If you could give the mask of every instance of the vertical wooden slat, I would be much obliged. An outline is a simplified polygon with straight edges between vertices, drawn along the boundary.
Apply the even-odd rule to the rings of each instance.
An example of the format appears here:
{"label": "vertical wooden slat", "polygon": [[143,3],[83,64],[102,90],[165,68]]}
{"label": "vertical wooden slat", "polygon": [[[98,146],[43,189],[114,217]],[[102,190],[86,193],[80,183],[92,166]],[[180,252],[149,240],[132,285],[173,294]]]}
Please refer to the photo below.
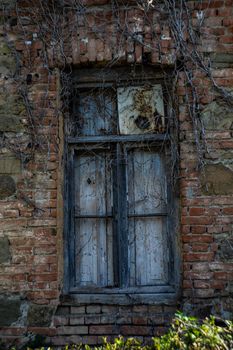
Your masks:
{"label": "vertical wooden slat", "polygon": [[64,228],[65,234],[64,259],[65,276],[64,281],[64,291],[68,292],[70,287],[74,285],[75,267],[75,246],[74,223],[74,216],[73,218],[74,210],[73,190],[74,186],[74,163],[73,165],[74,159],[74,153],[72,149],[68,149],[65,155],[67,161],[66,162],[65,190],[64,216],[65,216]]}
{"label": "vertical wooden slat", "polygon": [[116,182],[117,180],[118,194],[118,207],[117,216],[118,220],[117,225],[117,232],[119,251],[118,261],[119,267],[119,282],[121,287],[127,287],[129,283],[128,264],[128,238],[127,215],[127,207],[126,184],[126,156],[125,152],[124,147],[118,143],[117,146],[117,177]]}
{"label": "vertical wooden slat", "polygon": [[[136,277],[136,241],[135,220],[129,217],[128,224],[129,245],[128,249],[129,253],[128,255],[129,261],[129,271],[130,286],[135,286],[136,284],[135,275]],[[135,214],[135,189],[134,172],[135,174],[134,167],[133,155],[132,150],[131,152],[127,154],[127,169],[126,173],[127,179],[127,202],[128,206],[127,210],[127,214],[132,213],[130,214]]]}
{"label": "vertical wooden slat", "polygon": [[120,249],[118,235],[118,219],[119,203],[118,196],[119,198],[118,189],[118,172],[119,174],[118,167],[118,158],[117,154],[118,154],[116,147],[114,147],[113,152],[113,203],[112,207],[113,219],[113,264],[114,282],[114,286],[119,287],[120,285],[120,272],[119,259]]}

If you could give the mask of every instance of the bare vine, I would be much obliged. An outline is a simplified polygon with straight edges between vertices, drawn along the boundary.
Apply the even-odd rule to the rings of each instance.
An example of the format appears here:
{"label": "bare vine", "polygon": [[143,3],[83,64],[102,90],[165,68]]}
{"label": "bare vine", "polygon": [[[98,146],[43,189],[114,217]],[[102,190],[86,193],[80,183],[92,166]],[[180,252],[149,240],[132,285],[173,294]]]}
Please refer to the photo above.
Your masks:
{"label": "bare vine", "polygon": [[[77,24],[81,23],[83,28],[100,40],[105,41],[104,33],[107,25],[113,25],[114,29],[115,51],[112,57],[102,69],[105,69],[124,62],[124,51],[125,43],[132,46],[132,51],[139,45],[142,50],[142,64],[150,64],[150,56],[156,54],[163,70],[168,93],[170,111],[167,125],[172,144],[173,164],[175,169],[179,156],[177,141],[179,126],[179,116],[176,89],[181,74],[184,78],[185,96],[185,102],[192,125],[200,168],[205,164],[204,154],[207,150],[205,130],[200,114],[202,109],[198,88],[195,82],[195,72],[200,71],[210,82],[217,95],[232,107],[232,94],[225,88],[217,84],[212,74],[211,62],[201,51],[202,29],[205,22],[205,11],[196,11],[196,17],[194,21],[193,10],[189,6],[189,2],[182,0],[166,0],[162,1],[154,0],[143,1],[139,0],[131,6],[126,1],[112,0],[109,6],[112,13],[112,18],[105,18],[99,10],[92,14],[99,24],[94,27],[89,21],[89,8],[80,0],[54,0],[47,2],[40,0],[28,1],[23,8],[17,2],[15,12],[18,27],[22,34],[24,47],[24,57],[13,48],[13,53],[17,61],[17,66],[20,66],[14,79],[24,103],[28,120],[29,133],[31,137],[30,151],[33,153],[35,149],[47,147],[50,143],[49,139],[53,135],[39,135],[39,130],[43,123],[43,113],[35,115],[33,104],[33,96],[31,92],[31,83],[36,79],[32,72],[35,68],[34,62],[37,58],[33,57],[31,48],[35,42],[40,41],[41,46],[38,50],[39,59],[43,62],[43,67],[47,72],[47,86],[41,95],[44,106],[48,108],[52,104],[49,89],[50,83],[54,76],[54,67],[59,65],[62,84],[60,93],[63,104],[59,107],[65,116],[69,117],[70,99],[72,92],[72,60],[68,51],[68,45],[72,40],[72,30],[66,28],[78,28]],[[173,71],[168,75],[162,60],[162,50],[161,45],[164,40],[168,40],[170,35],[174,42],[171,60]],[[154,10],[165,20],[159,24],[169,23],[169,31],[161,35],[152,19]],[[134,23],[128,19],[126,10],[135,9],[140,11],[141,16],[135,19]],[[151,34],[153,39],[156,43],[155,47],[148,42],[144,29],[149,27],[152,29]],[[173,84],[168,86],[167,80],[172,78]],[[53,129],[53,121],[47,128]],[[31,31],[30,36],[27,30],[28,24]],[[169,128],[173,127],[174,133],[170,133]],[[13,46],[6,35],[7,42]],[[121,12],[125,10],[125,17]],[[6,19],[8,13],[4,12]],[[6,20],[6,33],[8,24]]]}

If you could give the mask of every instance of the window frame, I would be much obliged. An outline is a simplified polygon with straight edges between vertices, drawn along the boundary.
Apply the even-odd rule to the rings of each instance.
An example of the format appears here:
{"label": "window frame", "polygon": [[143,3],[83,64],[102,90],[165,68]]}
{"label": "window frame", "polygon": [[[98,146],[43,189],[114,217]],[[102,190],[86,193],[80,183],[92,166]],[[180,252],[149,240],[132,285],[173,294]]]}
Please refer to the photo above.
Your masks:
{"label": "window frame", "polygon": [[[177,224],[177,213],[173,212],[175,205],[175,198],[169,177],[167,183],[167,200],[168,206],[166,215],[170,215],[167,219],[167,241],[169,253],[169,269],[168,284],[147,287],[115,287],[111,288],[97,287],[74,287],[75,283],[75,244],[74,240],[75,234],[74,219],[75,215],[74,210],[74,196],[73,189],[75,185],[74,172],[74,158],[78,149],[87,144],[93,147],[101,142],[109,145],[114,144],[116,145],[123,144],[130,148],[137,143],[143,143],[153,145],[154,148],[160,148],[163,144],[163,152],[165,159],[166,173],[168,173],[168,167],[171,160],[169,134],[163,134],[114,135],[72,137],[68,135],[66,138],[65,186],[64,190],[65,202],[64,213],[65,217],[64,234],[65,243],[64,248],[64,282],[63,295],[68,294],[82,302],[97,302],[127,304],[137,301],[141,302],[142,300],[147,303],[154,303],[159,300],[163,299],[168,299],[176,297],[179,289],[179,272],[180,260],[178,254],[177,228],[171,237],[172,230]],[[118,70],[117,74],[115,69],[111,69],[111,75],[106,75],[104,80],[102,75],[98,76],[99,70],[94,75],[92,70],[80,72],[79,69],[74,76],[74,87],[80,89],[91,87],[97,87],[104,82],[104,88],[117,83],[117,87],[125,85],[125,81],[129,78],[129,67]],[[161,71],[157,72],[153,69],[153,75],[151,79],[151,68],[146,73],[146,77],[154,84],[162,83],[162,75]],[[145,84],[145,74],[141,80],[141,73],[137,74],[135,80],[135,71],[133,76],[130,81],[136,86]],[[119,224],[118,231],[117,239],[119,239]],[[122,79],[118,77],[125,77]],[[168,108],[165,113],[167,114]]]}

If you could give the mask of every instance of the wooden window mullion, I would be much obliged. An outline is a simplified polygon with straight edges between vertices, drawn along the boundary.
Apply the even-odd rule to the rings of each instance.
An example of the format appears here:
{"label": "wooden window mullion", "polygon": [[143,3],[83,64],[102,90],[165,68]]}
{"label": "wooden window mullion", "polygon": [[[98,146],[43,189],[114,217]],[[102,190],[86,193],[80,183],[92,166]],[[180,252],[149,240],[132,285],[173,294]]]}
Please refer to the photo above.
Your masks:
{"label": "wooden window mullion", "polygon": [[118,259],[119,283],[120,287],[128,287],[128,241],[127,218],[127,209],[126,186],[126,173],[125,168],[126,166],[125,161],[126,161],[123,147],[121,143],[116,143],[116,173],[117,197],[117,233]]}

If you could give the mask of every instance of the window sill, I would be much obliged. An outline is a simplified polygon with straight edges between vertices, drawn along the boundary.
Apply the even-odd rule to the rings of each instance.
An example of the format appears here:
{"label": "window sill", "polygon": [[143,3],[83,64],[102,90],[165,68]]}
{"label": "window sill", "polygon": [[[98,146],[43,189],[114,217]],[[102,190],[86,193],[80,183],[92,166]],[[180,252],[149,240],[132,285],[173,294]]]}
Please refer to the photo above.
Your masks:
{"label": "window sill", "polygon": [[75,292],[71,291],[69,295],[61,295],[60,301],[63,305],[68,304],[68,305],[77,304],[91,304],[124,305],[147,304],[151,305],[155,305],[163,303],[164,304],[173,304],[177,302],[179,295],[176,291],[170,292],[140,293],[116,293],[112,292],[111,294],[101,293],[85,293]]}

